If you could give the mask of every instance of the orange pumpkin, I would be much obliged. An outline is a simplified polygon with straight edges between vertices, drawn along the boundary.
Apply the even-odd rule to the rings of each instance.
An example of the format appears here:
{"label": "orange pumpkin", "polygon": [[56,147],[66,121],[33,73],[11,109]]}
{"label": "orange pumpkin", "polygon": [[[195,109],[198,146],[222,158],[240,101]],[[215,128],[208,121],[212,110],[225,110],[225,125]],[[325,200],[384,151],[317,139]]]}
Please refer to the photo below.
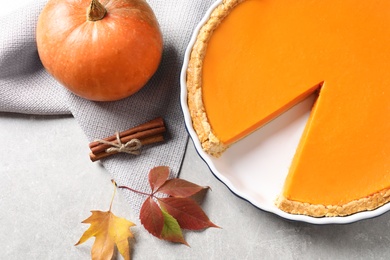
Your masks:
{"label": "orange pumpkin", "polygon": [[157,20],[150,6],[143,0],[104,0],[100,3],[96,0],[56,0],[49,0],[39,16],[36,33],[38,53],[45,69],[67,88],[78,96],[91,100],[100,101],[109,101],[118,100],[132,95],[145,85],[158,68],[162,56],[163,40]]}

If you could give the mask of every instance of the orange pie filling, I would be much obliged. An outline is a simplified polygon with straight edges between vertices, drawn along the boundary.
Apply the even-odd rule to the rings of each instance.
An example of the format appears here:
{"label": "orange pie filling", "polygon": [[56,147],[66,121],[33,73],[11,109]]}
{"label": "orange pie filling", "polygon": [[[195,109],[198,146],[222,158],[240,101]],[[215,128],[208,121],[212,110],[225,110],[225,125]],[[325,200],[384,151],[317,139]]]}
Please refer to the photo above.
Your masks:
{"label": "orange pie filling", "polygon": [[276,203],[279,208],[290,213],[317,216],[341,216],[378,207],[390,200],[390,90],[390,16],[386,14],[390,7],[390,1],[365,1],[359,0],[317,1],[247,0],[226,0],[216,8],[208,21],[202,28],[193,49],[187,73],[188,101],[194,126],[206,152],[218,156],[228,147],[284,112],[317,90],[319,94],[308,121],[287,176],[283,190]]}

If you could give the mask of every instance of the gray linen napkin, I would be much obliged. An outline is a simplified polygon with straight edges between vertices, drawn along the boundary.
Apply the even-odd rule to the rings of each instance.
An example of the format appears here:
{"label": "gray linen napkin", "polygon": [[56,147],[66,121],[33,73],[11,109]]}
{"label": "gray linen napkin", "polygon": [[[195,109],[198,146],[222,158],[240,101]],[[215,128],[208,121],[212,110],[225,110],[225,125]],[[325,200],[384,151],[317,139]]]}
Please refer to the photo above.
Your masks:
{"label": "gray linen napkin", "polygon": [[[120,154],[105,159],[101,162],[119,185],[125,185],[145,192],[149,191],[147,175],[151,168],[160,165],[168,165],[171,169],[171,177],[176,177],[179,173],[188,137],[186,132],[179,99],[180,91],[179,78],[184,52],[194,29],[214,0],[153,0],[147,1],[154,10],[160,24],[164,39],[164,49],[162,62],[157,72],[143,89],[131,97],[116,102],[94,102],[85,100],[74,95],[65,89],[45,71],[41,64],[36,50],[35,35],[36,22],[39,14],[47,0],[38,0],[6,17],[0,17],[0,111],[7,112],[48,115],[53,114],[72,114],[76,119],[90,141],[112,135],[117,131],[121,131],[159,116],[163,117],[167,126],[168,135],[166,141],[162,144],[151,147],[146,147],[139,156]],[[145,198],[124,189],[123,193],[133,208],[138,211]],[[79,156],[88,156],[86,153]]]}

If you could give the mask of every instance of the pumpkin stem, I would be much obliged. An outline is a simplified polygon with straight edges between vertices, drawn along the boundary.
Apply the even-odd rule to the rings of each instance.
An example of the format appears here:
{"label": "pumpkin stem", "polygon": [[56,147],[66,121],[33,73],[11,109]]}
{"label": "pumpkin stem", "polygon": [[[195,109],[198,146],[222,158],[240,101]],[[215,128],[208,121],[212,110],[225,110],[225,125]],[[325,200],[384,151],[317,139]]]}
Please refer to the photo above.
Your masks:
{"label": "pumpkin stem", "polygon": [[87,20],[92,21],[97,21],[103,19],[107,12],[107,11],[103,5],[97,0],[92,0],[90,5],[87,9]]}

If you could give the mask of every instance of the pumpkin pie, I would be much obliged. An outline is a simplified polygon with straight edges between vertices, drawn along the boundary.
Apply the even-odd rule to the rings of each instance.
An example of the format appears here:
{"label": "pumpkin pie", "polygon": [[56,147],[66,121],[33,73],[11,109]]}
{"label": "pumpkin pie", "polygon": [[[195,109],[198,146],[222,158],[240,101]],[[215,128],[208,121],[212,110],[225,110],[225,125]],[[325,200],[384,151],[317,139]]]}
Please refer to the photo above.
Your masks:
{"label": "pumpkin pie", "polygon": [[289,213],[309,215],[315,217],[349,215],[358,212],[377,208],[390,200],[390,71],[390,15],[390,1],[336,0],[331,4],[327,1],[235,0],[223,0],[213,11],[200,30],[193,46],[187,70],[188,103],[194,128],[205,151],[211,155],[218,157],[230,146],[237,142],[312,94],[317,96],[279,197],[275,198],[277,207]]}

